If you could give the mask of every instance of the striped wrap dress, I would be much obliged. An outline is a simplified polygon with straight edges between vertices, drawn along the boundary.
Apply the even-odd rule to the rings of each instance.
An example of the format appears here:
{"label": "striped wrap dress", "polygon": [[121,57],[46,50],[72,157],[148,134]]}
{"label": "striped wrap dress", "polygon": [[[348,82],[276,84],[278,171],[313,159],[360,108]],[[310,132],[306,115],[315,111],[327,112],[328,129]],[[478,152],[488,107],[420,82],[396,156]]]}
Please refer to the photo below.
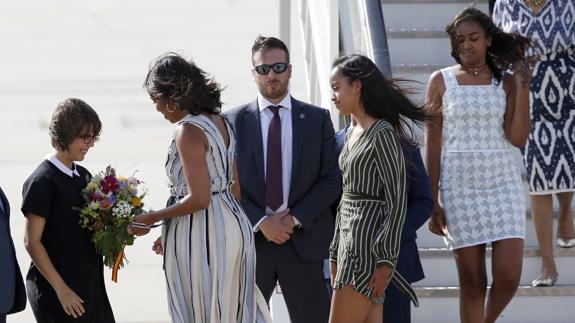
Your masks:
{"label": "striped wrap dress", "polygon": [[[235,153],[235,139],[227,120],[226,125],[231,139],[227,148],[218,129],[205,115],[187,115],[177,125],[191,124],[202,130],[208,139],[209,145],[206,158],[210,175],[212,196],[210,205],[207,209],[198,211],[192,214],[169,219],[164,222],[162,230],[162,240],[164,248],[164,265],[167,287],[169,311],[173,322],[182,323],[202,322],[217,323],[239,322],[244,323],[272,322],[265,300],[256,285],[255,276],[256,261],[254,239],[250,223],[239,203],[231,193],[232,177],[232,169]],[[166,166],[171,195],[167,205],[175,203],[189,193],[174,137],[169,148]]]}
{"label": "striped wrap dress", "polygon": [[[400,247],[402,229],[405,220],[407,199],[405,165],[403,154],[399,139],[391,125],[382,119],[368,127],[352,146],[347,145],[352,128],[348,130],[344,146],[339,158],[342,175],[343,194],[338,209],[334,237],[330,246],[330,261],[336,263],[337,269],[334,285],[334,289],[340,289],[347,285],[351,285],[358,292],[362,294],[376,304],[384,304],[384,295],[375,299],[370,296],[371,290],[368,283],[377,266],[384,265],[395,268]],[[417,299],[409,284],[393,269],[389,278],[417,304]]]}

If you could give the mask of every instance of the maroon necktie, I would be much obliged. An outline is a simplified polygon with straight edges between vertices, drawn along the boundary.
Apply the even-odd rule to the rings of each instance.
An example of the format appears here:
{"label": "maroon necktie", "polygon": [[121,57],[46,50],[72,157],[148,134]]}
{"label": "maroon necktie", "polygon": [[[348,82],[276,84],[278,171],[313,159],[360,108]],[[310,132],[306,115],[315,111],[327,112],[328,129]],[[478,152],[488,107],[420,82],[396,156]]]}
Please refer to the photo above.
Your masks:
{"label": "maroon necktie", "polygon": [[281,134],[281,122],[279,112],[280,106],[269,106],[270,111],[274,114],[269,127],[267,141],[266,179],[266,203],[269,208],[274,211],[278,209],[283,203],[282,165]]}

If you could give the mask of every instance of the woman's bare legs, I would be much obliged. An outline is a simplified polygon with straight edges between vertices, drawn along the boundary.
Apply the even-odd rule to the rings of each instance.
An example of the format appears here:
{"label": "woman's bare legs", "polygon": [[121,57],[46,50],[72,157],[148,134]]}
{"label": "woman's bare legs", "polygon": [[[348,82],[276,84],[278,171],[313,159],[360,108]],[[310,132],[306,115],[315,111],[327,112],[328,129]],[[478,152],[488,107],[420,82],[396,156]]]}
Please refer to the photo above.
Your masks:
{"label": "woman's bare legs", "polygon": [[485,323],[490,323],[495,322],[504,309],[515,295],[520,282],[521,273],[522,269],[524,240],[519,238],[513,238],[492,242],[492,270],[493,282],[490,290],[486,308]]}
{"label": "woman's bare legs", "polygon": [[557,232],[556,238],[561,238],[565,240],[574,239],[575,237],[575,230],[573,221],[573,217],[571,207],[571,203],[573,196],[574,192],[566,192],[562,193],[556,193],[559,203],[559,214]]}
{"label": "woman's bare legs", "polygon": [[541,265],[540,277],[543,278],[554,277],[557,273],[556,265],[553,254],[553,220],[552,197],[551,193],[546,195],[531,195],[532,218],[535,228],[542,262]]}
{"label": "woman's bare legs", "polygon": [[[384,322],[383,319],[383,304],[372,304],[372,306],[364,323],[380,323]],[[393,323],[395,322],[391,322],[389,323]]]}
{"label": "woman's bare legs", "polygon": [[485,244],[469,247],[454,250],[459,279],[460,291],[459,302],[461,323],[484,323],[484,309],[487,286],[487,278],[485,262]]}
{"label": "woman's bare legs", "polygon": [[355,291],[353,287],[348,284],[341,289],[334,289],[333,293],[330,316],[329,323],[381,323],[383,320],[383,305],[374,304],[367,298],[363,295]]}

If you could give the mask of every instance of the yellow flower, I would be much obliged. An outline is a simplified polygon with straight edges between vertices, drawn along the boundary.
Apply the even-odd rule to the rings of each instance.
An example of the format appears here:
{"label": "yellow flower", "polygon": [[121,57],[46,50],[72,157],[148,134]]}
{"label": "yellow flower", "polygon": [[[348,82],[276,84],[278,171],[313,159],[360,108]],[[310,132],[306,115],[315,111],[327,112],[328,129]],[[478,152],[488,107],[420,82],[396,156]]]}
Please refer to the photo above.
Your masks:
{"label": "yellow flower", "polygon": [[87,184],[86,190],[91,191],[96,191],[94,190],[98,189],[98,184],[94,182],[91,182]]}
{"label": "yellow flower", "polygon": [[137,207],[141,207],[141,201],[139,197],[133,197],[131,201],[132,206]]}

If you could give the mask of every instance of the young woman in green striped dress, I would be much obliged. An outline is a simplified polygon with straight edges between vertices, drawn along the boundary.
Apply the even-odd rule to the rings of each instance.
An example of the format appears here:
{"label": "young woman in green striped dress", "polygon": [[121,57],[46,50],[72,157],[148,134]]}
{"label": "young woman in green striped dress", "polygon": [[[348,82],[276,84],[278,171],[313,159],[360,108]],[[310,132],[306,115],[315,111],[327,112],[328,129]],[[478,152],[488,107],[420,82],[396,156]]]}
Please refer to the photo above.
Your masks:
{"label": "young woman in green striped dress", "polygon": [[382,322],[384,290],[391,280],[417,304],[416,298],[408,283],[394,270],[398,254],[406,210],[406,187],[405,162],[399,140],[413,141],[411,129],[403,120],[420,123],[427,119],[426,114],[408,99],[403,91],[394,81],[386,79],[374,63],[367,57],[355,54],[335,59],[330,80],[332,91],[332,100],[342,114],[351,116],[357,121],[356,125],[348,130],[339,161],[342,172],[343,195],[338,208],[335,233],[330,249],[331,278],[334,290],[329,322]]}

